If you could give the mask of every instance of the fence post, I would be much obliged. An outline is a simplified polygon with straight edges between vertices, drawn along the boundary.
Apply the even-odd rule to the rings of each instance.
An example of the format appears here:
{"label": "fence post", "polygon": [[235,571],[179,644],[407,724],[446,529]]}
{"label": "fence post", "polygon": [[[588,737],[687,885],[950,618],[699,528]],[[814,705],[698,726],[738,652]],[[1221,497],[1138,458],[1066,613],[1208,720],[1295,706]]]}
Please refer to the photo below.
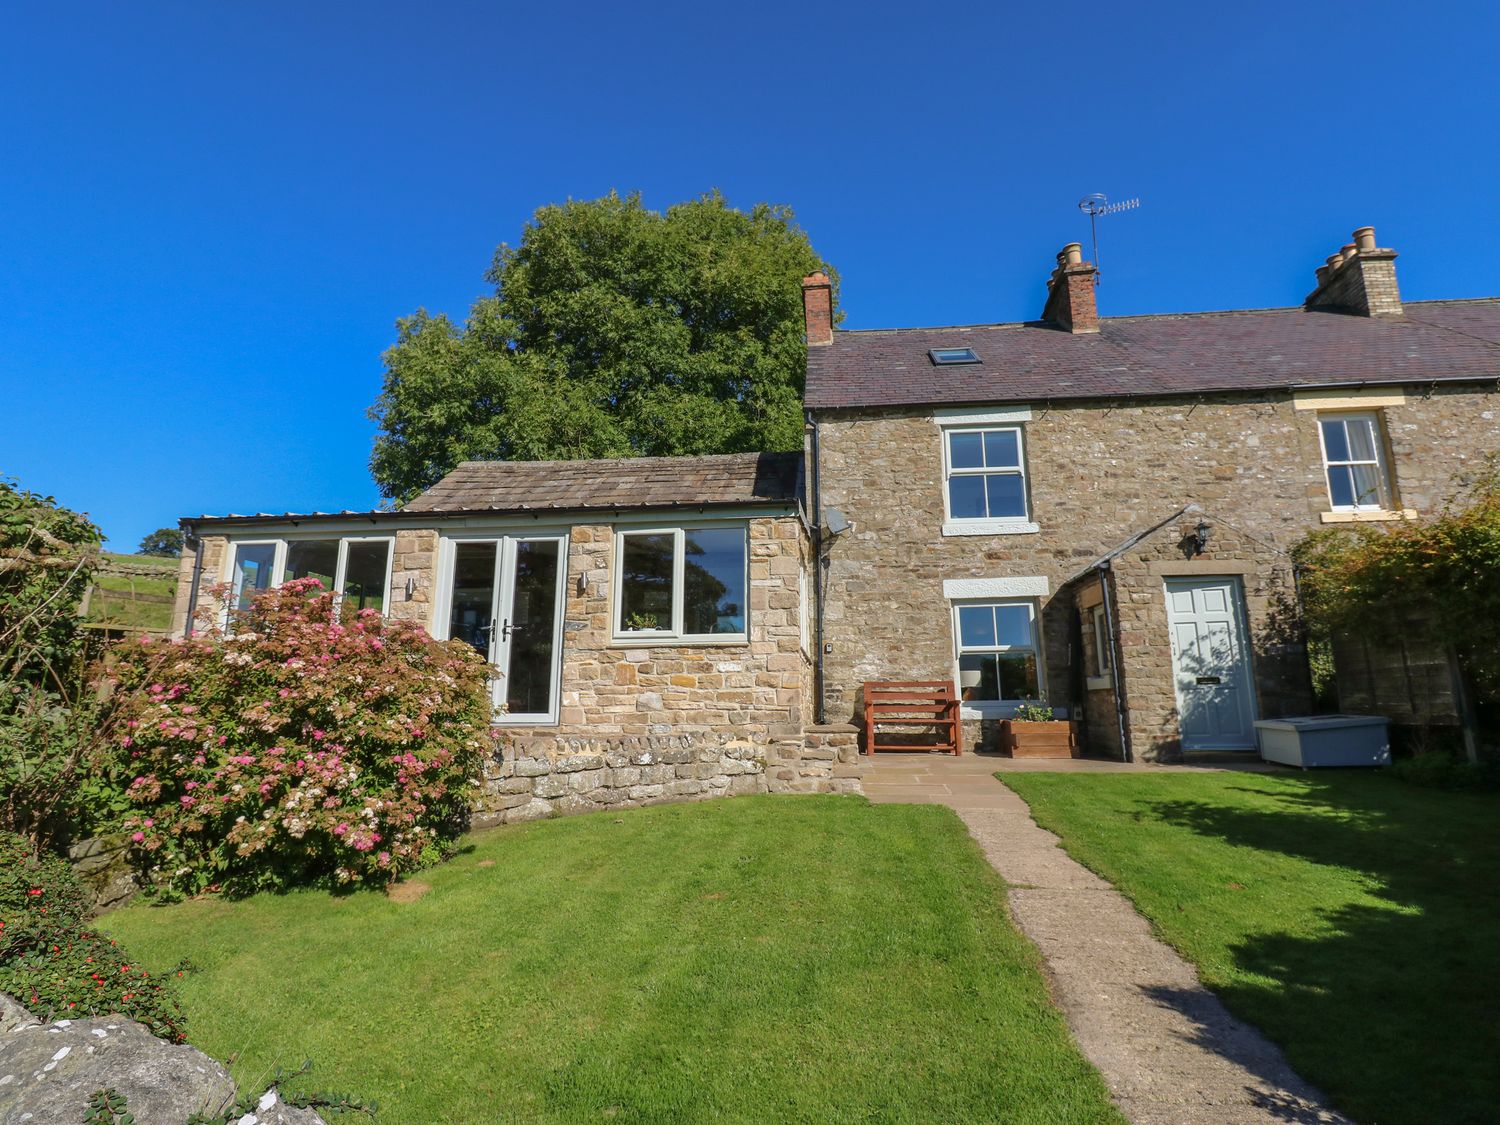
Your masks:
{"label": "fence post", "polygon": [[1461,725],[1466,759],[1470,764],[1478,764],[1478,747],[1477,716],[1470,694],[1467,689],[1459,656],[1455,647],[1450,645],[1446,649],[1455,707]]}

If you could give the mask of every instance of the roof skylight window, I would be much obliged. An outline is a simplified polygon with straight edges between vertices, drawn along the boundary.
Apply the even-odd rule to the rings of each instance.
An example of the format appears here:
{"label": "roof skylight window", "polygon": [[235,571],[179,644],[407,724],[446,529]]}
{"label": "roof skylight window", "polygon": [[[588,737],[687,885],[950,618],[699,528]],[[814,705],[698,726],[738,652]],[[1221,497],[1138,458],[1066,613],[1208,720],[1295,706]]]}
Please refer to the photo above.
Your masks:
{"label": "roof skylight window", "polygon": [[939,366],[947,366],[979,364],[981,360],[974,349],[970,347],[931,348],[928,353],[933,364]]}

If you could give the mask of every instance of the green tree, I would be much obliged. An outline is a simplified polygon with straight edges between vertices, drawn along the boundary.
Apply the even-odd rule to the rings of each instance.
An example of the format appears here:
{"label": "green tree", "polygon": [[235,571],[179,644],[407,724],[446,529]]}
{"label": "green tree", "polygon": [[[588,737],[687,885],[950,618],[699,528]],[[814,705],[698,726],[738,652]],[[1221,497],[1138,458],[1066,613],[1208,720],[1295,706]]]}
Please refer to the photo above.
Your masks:
{"label": "green tree", "polygon": [[740,212],[715,191],[659,213],[645,209],[638,193],[542,207],[526,227],[519,246],[500,245],[487,276],[496,291],[475,301],[464,326],[422,310],[399,321],[397,343],[385,353],[384,389],[369,414],[380,426],[370,466],[383,495],[403,502],[433,484],[463,459],[525,460],[799,449],[804,360],[800,279],[818,268],[833,272],[816,254],[788,208],[764,203]]}
{"label": "green tree", "polygon": [[183,532],[177,528],[164,527],[152,532],[143,538],[138,548],[138,554],[168,557],[179,557],[183,547]]}

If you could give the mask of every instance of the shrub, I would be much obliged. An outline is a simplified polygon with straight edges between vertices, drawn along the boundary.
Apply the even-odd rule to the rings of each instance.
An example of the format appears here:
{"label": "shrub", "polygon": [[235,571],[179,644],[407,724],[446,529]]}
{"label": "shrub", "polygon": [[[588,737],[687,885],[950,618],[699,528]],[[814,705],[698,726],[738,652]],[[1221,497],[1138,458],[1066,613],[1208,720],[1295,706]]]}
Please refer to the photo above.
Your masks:
{"label": "shrub", "polygon": [[438,860],[467,821],[468,802],[491,737],[487,665],[463,642],[436,642],[414,623],[385,620],[373,609],[337,619],[334,598],[314,579],[298,579],[257,595],[248,610],[233,612],[227,631],[215,628],[181,642],[131,642],[119,648],[113,677],[129,703],[120,709],[112,733],[118,761],[128,777],[127,794],[138,812],[127,820],[138,867],[154,890],[169,895],[217,890],[239,893],[317,883],[382,883]]}
{"label": "shrub", "polygon": [[137,966],[115,941],[86,929],[83,920],[89,898],[70,867],[59,858],[33,856],[28,840],[14,833],[0,831],[0,990],[13,995],[26,1007],[44,1019],[120,1015],[140,1022],[165,1039],[182,1041],[184,1019],[170,983]]}
{"label": "shrub", "polygon": [[78,627],[77,606],[91,582],[101,540],[99,529],[83,516],[59,506],[53,498],[26,491],[0,478],[0,828],[23,833],[40,846],[68,833],[89,810],[94,791],[86,786],[96,704],[87,673],[91,647],[88,633]]}
{"label": "shrub", "polygon": [[1438,751],[1420,754],[1410,758],[1396,761],[1391,768],[1392,774],[1404,782],[1426,788],[1453,790],[1495,791],[1500,788],[1500,760],[1488,756],[1475,763],[1457,761],[1452,755]]}

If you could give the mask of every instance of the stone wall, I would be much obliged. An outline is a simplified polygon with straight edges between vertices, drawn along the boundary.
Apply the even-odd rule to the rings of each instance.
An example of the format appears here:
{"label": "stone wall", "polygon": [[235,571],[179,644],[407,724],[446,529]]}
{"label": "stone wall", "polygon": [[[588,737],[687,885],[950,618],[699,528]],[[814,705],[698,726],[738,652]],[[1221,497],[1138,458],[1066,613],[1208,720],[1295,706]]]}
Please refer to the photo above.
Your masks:
{"label": "stone wall", "polygon": [[860,773],[855,728],[815,728],[804,738],[778,740],[745,738],[729,732],[611,737],[518,736],[507,740],[485,766],[482,792],[475,802],[475,823],[480,826],[526,821],[561,815],[757,793],[860,793]]}
{"label": "stone wall", "polygon": [[[1095,750],[1107,750],[1113,703],[1107,692],[1091,705],[1073,687],[1077,614],[1070,583],[1097,560],[1191,504],[1202,506],[1215,530],[1201,573],[1213,574],[1215,560],[1245,575],[1262,715],[1306,705],[1301,655],[1279,650],[1268,615],[1289,587],[1288,549],[1306,533],[1322,526],[1329,506],[1315,410],[1298,409],[1288,393],[1130,403],[1036,404],[1024,430],[1032,515],[1041,530],[1028,534],[944,536],[942,437],[929,408],[841,410],[819,412],[822,504],[839,507],[856,525],[832,546],[825,614],[828,718],[858,722],[862,683],[882,679],[952,679],[954,642],[945,578],[1046,577],[1051,593],[1041,601],[1047,689],[1054,704],[1077,706],[1089,721]],[[1405,395],[1382,407],[1399,508],[1431,513],[1451,491],[1454,476],[1487,452],[1500,451],[1499,397],[1492,387],[1407,387]],[[1173,753],[1175,709],[1161,575],[1150,573],[1150,563],[1178,559],[1183,528],[1175,524],[1133,561],[1121,559],[1117,578],[1127,657],[1122,677],[1145,756]]]}

